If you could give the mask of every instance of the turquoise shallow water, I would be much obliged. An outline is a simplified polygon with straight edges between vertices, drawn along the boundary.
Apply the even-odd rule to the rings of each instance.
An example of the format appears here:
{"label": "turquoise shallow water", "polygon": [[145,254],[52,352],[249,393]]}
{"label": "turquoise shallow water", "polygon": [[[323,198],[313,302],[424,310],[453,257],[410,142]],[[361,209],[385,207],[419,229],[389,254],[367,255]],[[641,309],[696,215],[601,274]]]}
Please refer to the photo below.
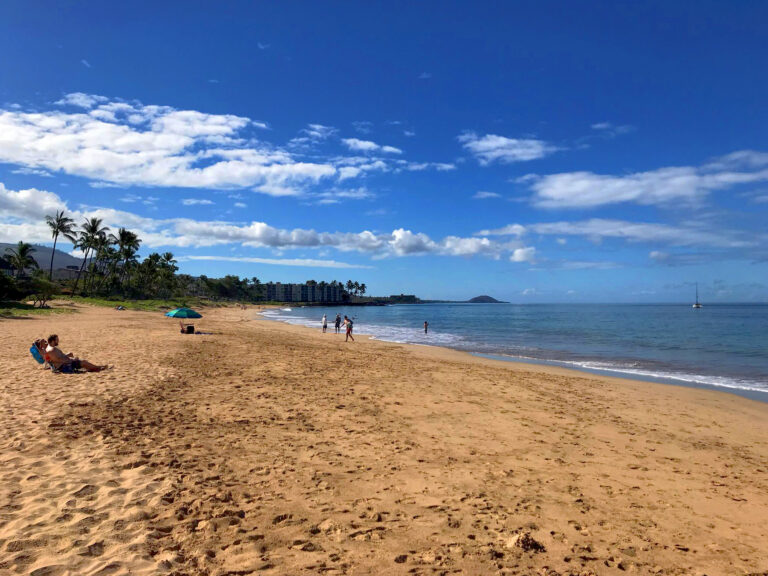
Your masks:
{"label": "turquoise shallow water", "polygon": [[[292,323],[319,327],[322,315],[327,313],[331,327],[337,312],[355,317],[355,333],[368,334],[382,340],[443,346],[514,360],[530,359],[582,369],[637,378],[752,392],[768,401],[768,305],[711,305],[696,311],[688,305],[526,305],[501,304],[422,304],[379,307],[327,307],[287,308],[267,312],[267,317]],[[423,332],[424,320],[430,323],[429,335]]]}

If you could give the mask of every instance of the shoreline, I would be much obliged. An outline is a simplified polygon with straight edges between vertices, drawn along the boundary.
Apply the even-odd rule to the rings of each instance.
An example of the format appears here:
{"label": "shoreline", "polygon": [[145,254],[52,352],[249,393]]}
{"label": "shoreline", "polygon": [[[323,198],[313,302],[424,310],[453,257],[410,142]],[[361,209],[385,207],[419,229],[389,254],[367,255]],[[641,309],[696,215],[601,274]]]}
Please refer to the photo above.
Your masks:
{"label": "shoreline", "polygon": [[[588,374],[601,377],[612,378],[648,384],[656,384],[724,393],[763,403],[768,403],[768,391],[749,389],[689,381],[672,377],[634,374],[620,370],[590,368],[572,364],[566,361],[540,359],[471,351],[440,344],[401,342],[382,339],[370,334],[358,333],[371,341],[407,346],[437,348],[464,354],[474,357],[483,358],[505,363],[520,364],[524,366],[546,366],[572,372],[576,375]],[[296,324],[280,319],[263,315],[270,310],[278,310],[291,306],[278,305],[262,306],[258,314],[258,318],[271,322],[299,328],[305,328],[311,331],[320,330],[301,324]]]}
{"label": "shoreline", "polygon": [[[265,319],[254,309],[202,309],[201,335],[179,335],[177,323],[159,313],[78,306],[79,314],[1,322],[0,345],[8,351],[8,369],[0,377],[0,396],[6,433],[0,440],[0,464],[6,472],[0,491],[0,571],[12,574],[210,574],[430,575],[443,573],[568,576],[717,574],[741,576],[768,570],[768,439],[768,405],[733,395],[582,373],[569,369],[489,359],[450,349],[383,342],[362,336],[346,345],[339,336]],[[33,362],[27,349],[32,338],[58,332],[65,349],[116,367],[106,372],[75,375],[52,374]]]}

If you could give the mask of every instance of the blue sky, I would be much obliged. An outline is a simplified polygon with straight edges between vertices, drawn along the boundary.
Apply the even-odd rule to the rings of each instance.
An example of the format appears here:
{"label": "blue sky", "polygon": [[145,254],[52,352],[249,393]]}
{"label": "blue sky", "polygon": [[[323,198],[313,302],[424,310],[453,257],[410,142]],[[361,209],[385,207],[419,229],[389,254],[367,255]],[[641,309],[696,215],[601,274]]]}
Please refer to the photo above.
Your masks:
{"label": "blue sky", "polygon": [[136,229],[145,242],[141,252],[173,251],[183,272],[215,276],[229,273],[275,281],[359,279],[375,294],[414,293],[426,298],[465,298],[484,293],[515,302],[688,301],[697,281],[704,301],[767,301],[768,293],[768,146],[766,142],[768,81],[761,69],[768,56],[763,29],[768,7],[764,2],[610,3],[247,3],[43,3],[10,1],[0,9],[0,147],[0,241],[51,242],[41,216],[64,207],[78,219],[97,214],[110,226]]}

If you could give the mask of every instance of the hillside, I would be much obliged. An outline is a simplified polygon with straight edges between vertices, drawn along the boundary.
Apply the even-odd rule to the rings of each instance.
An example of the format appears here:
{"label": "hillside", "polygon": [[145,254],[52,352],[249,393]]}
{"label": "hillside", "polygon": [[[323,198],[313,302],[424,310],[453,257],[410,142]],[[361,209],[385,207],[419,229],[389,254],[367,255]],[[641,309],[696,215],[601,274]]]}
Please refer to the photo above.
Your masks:
{"label": "hillside", "polygon": [[481,295],[471,299],[466,302],[470,303],[505,303],[487,295]]}
{"label": "hillside", "polygon": [[[72,266],[79,268],[82,262],[82,259],[74,257],[62,251],[57,248],[55,252],[53,265],[54,269],[66,268]],[[50,263],[52,248],[40,245],[33,245],[35,251],[31,254],[41,268],[46,270],[50,267]],[[0,243],[0,257],[6,254],[6,248],[16,248],[16,244],[6,243]]]}

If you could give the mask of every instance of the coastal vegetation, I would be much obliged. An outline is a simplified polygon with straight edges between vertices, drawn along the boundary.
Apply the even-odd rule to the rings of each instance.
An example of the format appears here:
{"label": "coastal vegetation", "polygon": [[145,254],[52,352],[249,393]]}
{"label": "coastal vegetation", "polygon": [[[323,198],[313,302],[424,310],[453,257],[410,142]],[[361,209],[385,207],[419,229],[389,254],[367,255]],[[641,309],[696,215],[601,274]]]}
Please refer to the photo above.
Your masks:
{"label": "coastal vegetation", "polygon": [[[212,278],[205,275],[195,276],[179,273],[178,262],[172,252],[153,252],[142,259],[139,255],[142,241],[138,234],[125,228],[111,230],[99,217],[86,218],[79,227],[63,210],[45,217],[54,247],[46,271],[35,256],[36,247],[20,240],[14,247],[7,249],[0,259],[0,301],[8,302],[31,301],[33,307],[44,308],[48,300],[57,295],[95,303],[107,302],[113,306],[123,302],[156,302],[148,306],[166,305],[171,302],[212,301],[264,302],[266,297],[265,285],[258,277],[244,278],[234,275]],[[59,278],[53,266],[57,243],[62,239],[69,240],[82,256],[77,270],[70,268]],[[308,280],[307,285],[338,287],[346,302],[353,298],[365,298],[367,284],[352,280],[332,282]]]}

